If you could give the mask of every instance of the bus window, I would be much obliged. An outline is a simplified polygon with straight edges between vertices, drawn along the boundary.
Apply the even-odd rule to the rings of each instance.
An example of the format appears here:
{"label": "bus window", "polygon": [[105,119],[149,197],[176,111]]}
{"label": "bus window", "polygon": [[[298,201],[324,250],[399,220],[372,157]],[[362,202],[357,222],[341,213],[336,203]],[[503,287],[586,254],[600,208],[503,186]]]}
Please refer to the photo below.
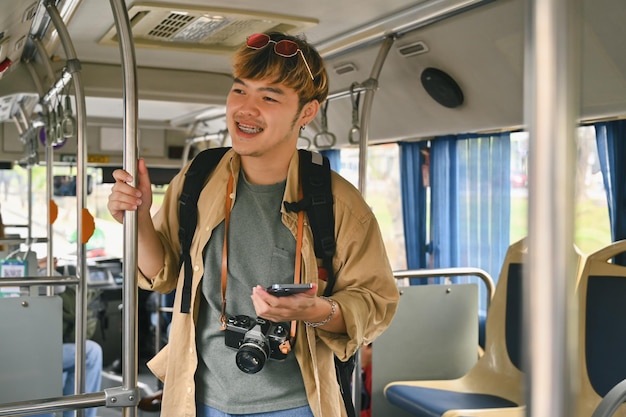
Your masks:
{"label": "bus window", "polygon": [[[574,186],[576,191],[575,234],[575,243],[583,253],[591,253],[611,243],[611,234],[607,200],[599,164],[598,152],[596,142],[595,130],[593,126],[578,127],[577,148],[577,172]],[[528,134],[524,132],[511,133],[511,221],[510,238],[512,243],[526,236],[528,232],[527,228],[528,192],[527,184]]]}
{"label": "bus window", "polygon": [[[397,144],[386,144],[368,147],[366,199],[375,214],[381,230],[391,265],[394,270],[401,270],[407,268],[405,252],[405,245],[402,216],[400,180],[399,151]],[[351,182],[358,189],[358,182],[359,148],[342,148],[341,153],[341,167],[339,173]]]}

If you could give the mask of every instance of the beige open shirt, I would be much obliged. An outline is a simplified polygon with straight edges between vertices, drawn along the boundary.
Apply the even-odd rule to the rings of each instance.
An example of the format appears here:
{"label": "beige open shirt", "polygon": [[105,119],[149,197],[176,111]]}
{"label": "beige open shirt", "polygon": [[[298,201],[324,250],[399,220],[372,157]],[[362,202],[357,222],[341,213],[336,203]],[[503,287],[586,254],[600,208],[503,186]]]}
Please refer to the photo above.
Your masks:
{"label": "beige open shirt", "polygon": [[[332,298],[340,305],[346,324],[348,334],[336,334],[298,324],[296,345],[294,351],[302,372],[310,407],[316,417],[346,416],[335,373],[333,353],[343,361],[353,355],[361,346],[374,340],[390,323],[395,313],[399,296],[376,219],[358,191],[333,171],[332,181],[337,249],[333,264],[337,276]],[[139,273],[139,287],[166,293],[177,288],[168,344],[147,364],[156,376],[164,382],[161,417],[195,417],[196,411],[194,374],[197,366],[197,355],[195,341],[195,329],[204,267],[203,250],[213,230],[224,218],[225,192],[231,171],[237,180],[240,164],[239,156],[230,150],[219,163],[199,197],[198,205],[199,217],[190,252],[193,270],[191,314],[180,314],[180,307],[183,279],[179,269],[178,200],[186,168],[173,179],[169,186],[161,209],[154,217],[154,223],[165,248],[165,265],[152,280]],[[318,282],[320,296],[327,283],[318,280],[317,265],[310,227],[305,227],[302,248],[302,282]],[[298,193],[298,152],[294,152],[289,168],[284,201],[296,202]],[[287,212],[282,208],[282,220],[295,236],[297,215]]]}

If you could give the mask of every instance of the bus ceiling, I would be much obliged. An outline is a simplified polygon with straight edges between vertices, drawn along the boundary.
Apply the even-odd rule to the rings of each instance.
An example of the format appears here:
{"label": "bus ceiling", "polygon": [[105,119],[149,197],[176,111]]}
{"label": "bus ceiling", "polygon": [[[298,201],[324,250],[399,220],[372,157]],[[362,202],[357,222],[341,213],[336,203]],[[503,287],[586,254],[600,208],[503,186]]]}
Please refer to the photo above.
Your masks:
{"label": "bus ceiling", "polygon": [[[249,10],[229,8],[229,1],[219,1],[207,6],[198,1],[159,3],[143,2],[128,6],[137,54],[139,89],[139,135],[156,145],[144,152],[162,154],[160,163],[179,164],[165,157],[169,147],[185,146],[185,139],[216,133],[224,129],[223,110],[230,83],[230,53],[252,31],[275,29],[302,34],[315,44],[327,61],[331,92],[326,114],[327,130],[336,137],[335,147],[354,145],[349,135],[354,125],[354,104],[350,92],[355,83],[362,91],[375,90],[367,139],[369,143],[422,139],[440,135],[519,128],[524,125],[524,46],[526,9],[524,0],[483,1],[479,0],[424,1],[395,0],[382,4],[373,0],[350,7],[322,7],[315,3],[299,5],[297,12],[286,14],[276,5],[264,4],[262,10],[254,10],[256,3],[251,3]],[[18,95],[40,95],[50,89],[66,64],[59,39],[40,3],[4,0],[0,24],[0,92],[0,114],[5,140],[18,137],[13,108],[8,104]],[[60,11],[74,41],[85,90],[90,147],[97,150],[109,128],[120,128],[123,111],[121,70],[112,14],[108,2],[60,1]],[[626,63],[622,54],[623,25],[613,23],[626,21],[626,3],[620,0],[583,1],[582,121],[626,114]],[[220,45],[211,41],[210,27],[229,26],[215,21],[219,15],[244,27]],[[172,13],[185,17],[185,27],[168,35],[149,35],[157,22],[164,23]],[[371,76],[385,38],[394,40],[375,80]],[[321,115],[302,134],[310,140],[323,130]],[[60,90],[60,98],[72,93],[71,87]],[[259,15],[267,21],[262,28],[257,25]]]}

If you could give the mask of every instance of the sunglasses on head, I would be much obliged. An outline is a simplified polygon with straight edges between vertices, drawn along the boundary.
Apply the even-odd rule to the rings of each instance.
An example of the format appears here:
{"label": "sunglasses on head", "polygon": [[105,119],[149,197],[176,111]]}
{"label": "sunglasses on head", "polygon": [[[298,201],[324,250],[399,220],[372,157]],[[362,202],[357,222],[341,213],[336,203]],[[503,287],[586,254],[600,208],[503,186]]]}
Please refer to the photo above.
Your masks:
{"label": "sunglasses on head", "polygon": [[296,42],[286,39],[275,41],[271,39],[269,35],[262,33],[258,33],[249,36],[246,41],[247,47],[255,50],[262,49],[272,42],[274,45],[274,51],[277,55],[288,58],[295,56],[299,52],[312,80],[315,79],[303,53]]}

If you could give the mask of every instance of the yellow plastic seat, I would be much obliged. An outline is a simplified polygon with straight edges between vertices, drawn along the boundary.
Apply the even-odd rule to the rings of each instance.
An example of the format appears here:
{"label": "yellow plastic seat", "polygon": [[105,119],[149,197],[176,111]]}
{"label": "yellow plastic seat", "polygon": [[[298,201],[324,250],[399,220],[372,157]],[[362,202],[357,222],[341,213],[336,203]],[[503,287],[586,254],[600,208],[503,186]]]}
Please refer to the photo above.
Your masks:
{"label": "yellow plastic seat", "polygon": [[[577,291],[579,306],[578,357],[579,391],[576,396],[576,417],[590,417],[602,401],[612,389],[626,378],[626,267],[609,262],[617,255],[626,252],[626,240],[620,240],[587,256],[580,275]],[[626,405],[616,407],[615,416],[626,416]]]}
{"label": "yellow plastic seat", "polygon": [[494,296],[487,315],[485,352],[464,376],[451,380],[409,381],[398,381],[387,384],[384,390],[384,395],[389,402],[411,414],[420,417],[487,416],[523,416],[525,412],[523,381],[524,374],[521,368],[521,327],[522,266],[526,252],[526,240],[522,239],[510,246],[505,257]]}

